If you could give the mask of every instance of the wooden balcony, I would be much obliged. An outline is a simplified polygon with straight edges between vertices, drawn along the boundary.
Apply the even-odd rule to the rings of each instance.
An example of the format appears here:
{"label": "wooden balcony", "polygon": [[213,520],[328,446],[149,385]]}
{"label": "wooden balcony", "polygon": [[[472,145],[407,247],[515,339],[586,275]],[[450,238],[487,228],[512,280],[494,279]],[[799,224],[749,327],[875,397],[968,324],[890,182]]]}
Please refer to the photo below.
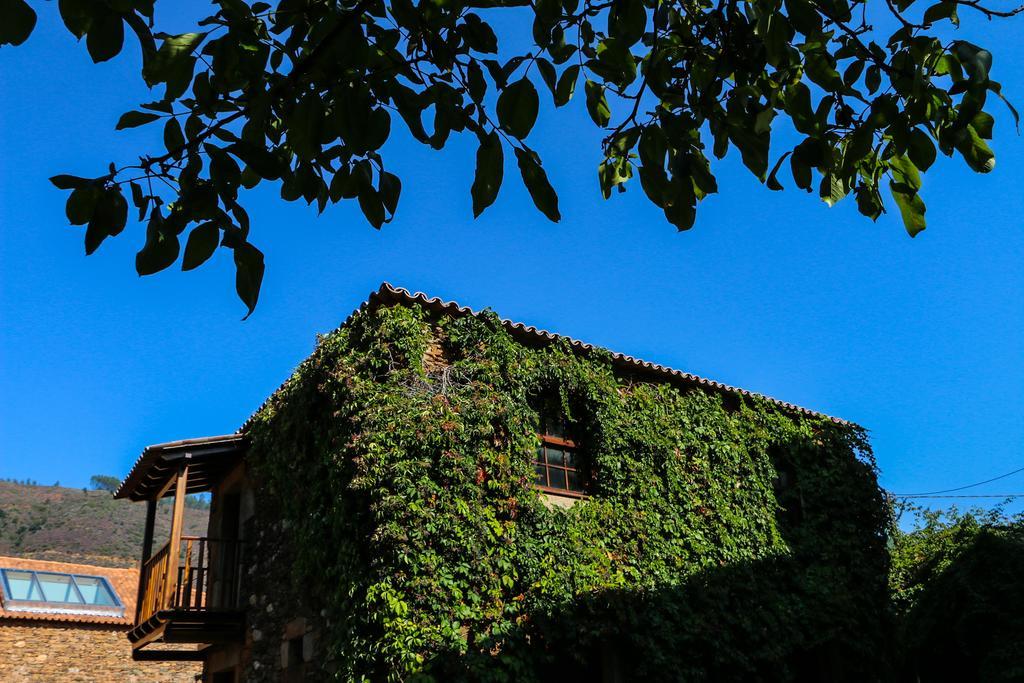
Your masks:
{"label": "wooden balcony", "polygon": [[[210,644],[238,640],[241,636],[242,612],[238,607],[238,573],[241,550],[241,542],[188,536],[180,536],[169,541],[144,563],[140,578],[140,598],[137,608],[136,625],[129,633],[136,659],[187,659],[189,655],[199,651],[177,651],[159,650],[143,652],[142,648],[157,640],[166,643],[193,643]],[[181,653],[168,657],[170,652]]]}

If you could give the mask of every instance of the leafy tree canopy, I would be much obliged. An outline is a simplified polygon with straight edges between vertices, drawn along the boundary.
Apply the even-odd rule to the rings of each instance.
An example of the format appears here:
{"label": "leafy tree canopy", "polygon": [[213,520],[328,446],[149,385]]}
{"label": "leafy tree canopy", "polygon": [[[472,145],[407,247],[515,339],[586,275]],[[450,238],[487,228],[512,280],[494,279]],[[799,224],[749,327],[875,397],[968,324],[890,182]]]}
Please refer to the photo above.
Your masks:
{"label": "leafy tree canopy", "polygon": [[95,490],[107,491],[112,493],[116,491],[120,484],[120,480],[116,477],[108,475],[93,475],[90,479],[90,487]]}
{"label": "leafy tree canopy", "polygon": [[[219,246],[233,251],[237,293],[251,312],[256,304],[264,271],[264,255],[250,240],[250,222],[239,193],[263,182],[278,183],[283,200],[314,202],[320,211],[343,199],[356,200],[369,223],[378,229],[395,216],[402,181],[387,169],[381,148],[398,125],[424,144],[441,150],[453,132],[477,135],[476,174],[470,189],[475,216],[496,201],[509,152],[536,207],[553,222],[560,219],[558,197],[529,138],[544,97],[563,107],[580,91],[593,124],[605,131],[598,174],[603,195],[625,190],[635,174],[644,193],[680,231],[693,227],[698,202],[718,189],[709,157],[721,158],[734,146],[746,167],[771,190],[782,190],[786,164],[794,185],[833,205],[852,193],[860,212],[873,220],[884,212],[883,193],[890,194],[911,237],[926,227],[921,175],[941,154],[959,157],[977,173],[993,169],[991,95],[1002,98],[1000,84],[990,78],[993,55],[972,42],[944,37],[966,11],[992,18],[1013,16],[1022,8],[1001,11],[980,0],[883,0],[781,0],[420,0],[281,0],[277,3],[216,0],[217,11],[186,34],[168,35],[154,27],[154,0],[60,0],[57,4],[65,26],[84,43],[95,63],[118,56],[130,32],[143,50],[142,77],[158,98],[122,115],[116,128],[162,125],[165,148],[91,178],[55,175],[51,182],[70,193],[66,209],[70,223],[85,226],[86,253],[126,228],[130,201],[146,228],[146,242],[135,258],[139,275],[153,274],[179,261],[186,271],[202,265]],[[29,38],[38,17],[26,0],[0,0],[0,44],[20,44]],[[512,11],[533,14],[532,42],[500,47],[491,23]],[[791,150],[769,152],[776,117],[800,134]]]}

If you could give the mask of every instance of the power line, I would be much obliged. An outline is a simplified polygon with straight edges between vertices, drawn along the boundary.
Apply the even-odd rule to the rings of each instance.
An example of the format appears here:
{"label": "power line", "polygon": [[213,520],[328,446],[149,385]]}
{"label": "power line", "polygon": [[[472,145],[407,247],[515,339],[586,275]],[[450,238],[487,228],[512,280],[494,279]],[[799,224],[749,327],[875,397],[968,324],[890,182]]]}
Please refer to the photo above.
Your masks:
{"label": "power line", "polygon": [[903,499],[936,498],[934,499],[950,499],[957,498],[966,499],[993,498],[1010,499],[1024,497],[1024,493],[1016,493],[1014,494],[999,494],[971,495],[937,495],[929,494],[901,495],[896,497]]}
{"label": "power line", "polygon": [[1024,467],[1015,470],[984,481],[949,489],[927,492],[907,494],[891,494],[897,497],[902,498],[921,497],[934,496],[939,494],[950,493],[971,488],[999,480],[1024,471]]}

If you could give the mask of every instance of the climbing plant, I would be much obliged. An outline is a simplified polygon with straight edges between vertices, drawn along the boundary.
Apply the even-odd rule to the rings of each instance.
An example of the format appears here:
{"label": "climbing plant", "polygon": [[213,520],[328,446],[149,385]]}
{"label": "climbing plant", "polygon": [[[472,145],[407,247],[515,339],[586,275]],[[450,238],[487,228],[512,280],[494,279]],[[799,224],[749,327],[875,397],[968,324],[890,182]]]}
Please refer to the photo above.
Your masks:
{"label": "climbing plant", "polygon": [[[632,680],[805,680],[825,672],[834,680],[867,681],[881,676],[886,660],[887,513],[869,447],[859,427],[789,411],[773,402],[628,376],[614,369],[609,353],[579,353],[562,341],[535,348],[515,341],[494,315],[438,318],[417,307],[381,306],[358,313],[346,326],[320,339],[317,350],[249,422],[250,455],[265,520],[286,520],[297,595],[324,612],[323,640],[332,672],[341,680],[569,681],[604,667],[617,667]],[[553,397],[571,427],[592,480],[589,498],[567,509],[549,507],[530,481],[541,407]]]}

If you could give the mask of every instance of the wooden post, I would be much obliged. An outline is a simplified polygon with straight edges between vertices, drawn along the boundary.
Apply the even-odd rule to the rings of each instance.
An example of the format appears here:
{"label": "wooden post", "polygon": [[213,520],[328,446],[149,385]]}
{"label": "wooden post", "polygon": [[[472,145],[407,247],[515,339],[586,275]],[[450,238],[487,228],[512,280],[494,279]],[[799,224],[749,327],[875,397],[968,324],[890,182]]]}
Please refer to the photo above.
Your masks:
{"label": "wooden post", "polygon": [[139,575],[139,581],[136,605],[135,623],[138,624],[139,619],[141,612],[144,593],[145,569],[146,563],[152,555],[152,550],[155,520],[157,505],[157,500],[152,499],[147,501],[147,508],[143,544],[143,549]]}
{"label": "wooden post", "polygon": [[181,468],[177,476],[175,498],[173,510],[168,562],[168,573],[163,604],[166,608],[171,605],[170,598],[177,590],[180,543],[183,526],[183,520],[184,506],[187,488],[188,466],[187,462]]}

